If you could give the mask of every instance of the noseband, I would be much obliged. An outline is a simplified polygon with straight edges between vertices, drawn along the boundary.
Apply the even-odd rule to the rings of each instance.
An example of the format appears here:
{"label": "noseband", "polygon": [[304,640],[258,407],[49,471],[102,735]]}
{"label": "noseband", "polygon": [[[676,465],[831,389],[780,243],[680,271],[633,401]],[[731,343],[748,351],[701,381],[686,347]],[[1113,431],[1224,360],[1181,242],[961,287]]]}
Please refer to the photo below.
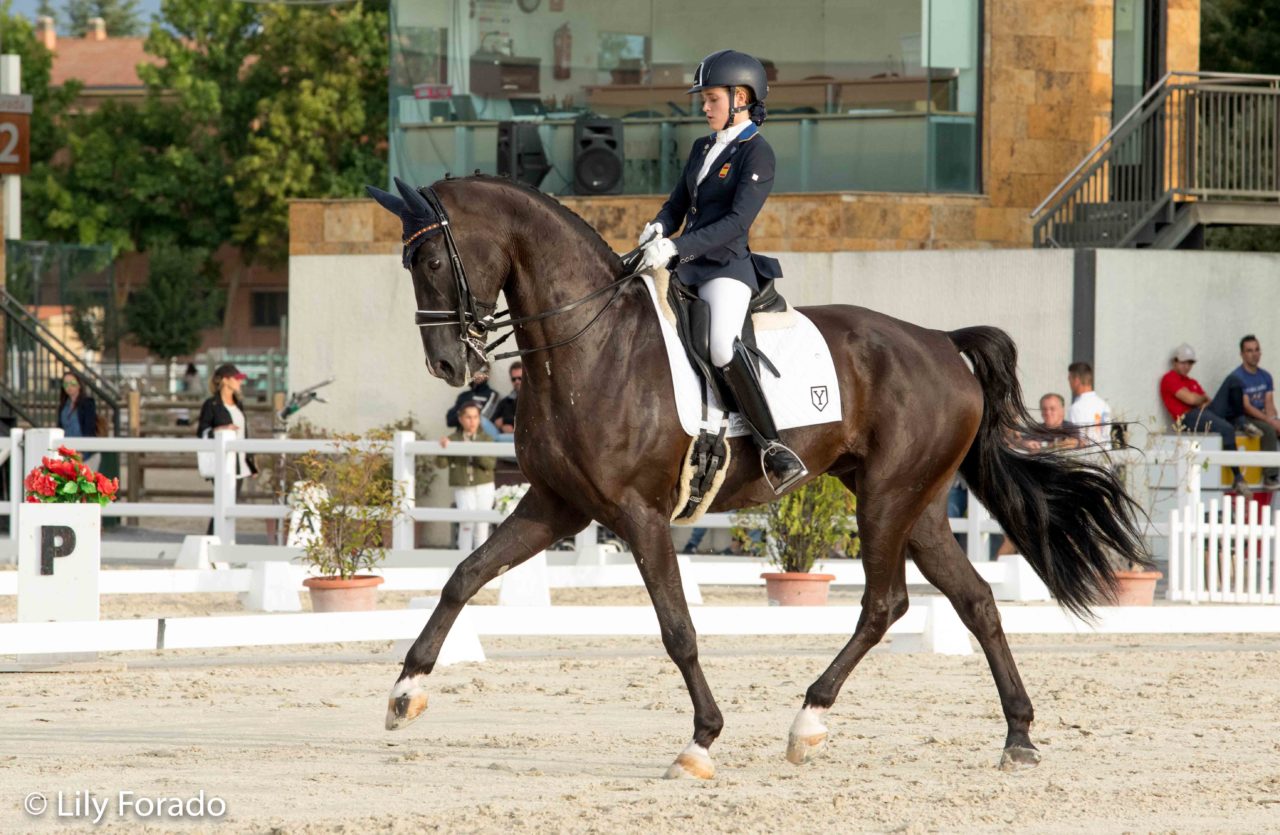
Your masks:
{"label": "noseband", "polygon": [[[579,306],[612,290],[614,294],[588,324],[570,338],[548,345],[498,354],[495,359],[500,360],[555,348],[571,343],[590,329],[619,297],[626,284],[639,276],[640,272],[630,272],[581,298],[555,309],[530,316],[511,318],[507,309],[496,313],[497,304],[481,301],[472,292],[446,210],[433,189],[428,186],[418,190],[440,220],[419,229],[404,239],[407,266],[412,270],[412,253],[426,240],[438,232],[442,234],[452,270],[457,297],[456,310],[416,310],[414,323],[419,327],[453,326],[459,328],[459,340],[487,366],[489,362],[488,352],[513,336],[514,327],[571,311]],[[510,332],[486,345],[485,339],[490,333],[510,327]],[[634,262],[630,259],[624,259],[624,266]]]}

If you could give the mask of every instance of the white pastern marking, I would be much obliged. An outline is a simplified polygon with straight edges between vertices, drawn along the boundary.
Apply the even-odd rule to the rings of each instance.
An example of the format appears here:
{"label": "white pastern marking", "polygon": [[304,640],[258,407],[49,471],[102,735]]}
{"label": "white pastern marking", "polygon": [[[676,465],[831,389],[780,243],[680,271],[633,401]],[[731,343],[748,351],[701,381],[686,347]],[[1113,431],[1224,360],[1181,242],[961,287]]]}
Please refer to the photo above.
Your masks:
{"label": "white pastern marking", "polygon": [[792,737],[808,737],[827,732],[827,728],[822,721],[826,711],[825,709],[808,707],[800,709],[789,732]]}
{"label": "white pastern marking", "polygon": [[390,699],[394,700],[418,691],[423,690],[423,685],[424,675],[419,674],[397,681],[391,690]]}

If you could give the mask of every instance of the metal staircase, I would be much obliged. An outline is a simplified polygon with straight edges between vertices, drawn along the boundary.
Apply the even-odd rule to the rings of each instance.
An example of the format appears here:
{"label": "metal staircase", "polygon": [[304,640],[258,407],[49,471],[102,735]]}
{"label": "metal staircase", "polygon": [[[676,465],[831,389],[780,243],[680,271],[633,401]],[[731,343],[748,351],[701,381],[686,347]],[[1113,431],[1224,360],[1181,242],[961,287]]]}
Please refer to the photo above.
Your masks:
{"label": "metal staircase", "polygon": [[66,370],[76,371],[97,403],[99,414],[105,415],[117,435],[120,429],[121,395],[116,388],[79,357],[7,290],[0,288],[0,314],[3,318],[3,370],[0,374],[0,403],[15,421],[32,426],[57,426],[59,394],[58,385]]}
{"label": "metal staircase", "polygon": [[1280,77],[1215,73],[1169,73],[1155,85],[1034,211],[1034,247],[1093,248],[1196,248],[1203,245],[1202,229],[1211,225],[1280,225]]}

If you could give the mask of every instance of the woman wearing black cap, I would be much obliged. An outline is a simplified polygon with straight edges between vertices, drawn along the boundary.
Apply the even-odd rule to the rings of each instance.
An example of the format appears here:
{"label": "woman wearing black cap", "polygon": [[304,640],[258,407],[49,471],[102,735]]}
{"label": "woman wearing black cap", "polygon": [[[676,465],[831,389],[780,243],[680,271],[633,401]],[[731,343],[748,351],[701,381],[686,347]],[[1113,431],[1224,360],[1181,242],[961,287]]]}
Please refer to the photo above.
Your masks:
{"label": "woman wearing black cap", "polygon": [[[713,135],[696,140],[682,176],[656,218],[645,226],[638,243],[644,248],[639,270],[667,266],[677,258],[679,279],[695,289],[710,308],[710,354],[761,452],[762,467],[779,494],[808,474],[798,455],[779,441],[776,426],[762,392],[754,363],[739,338],[752,295],[762,282],[782,276],[778,260],[749,252],[748,231],[772,189],[776,155],[758,129],[767,116],[764,101],[769,91],[765,69],[757,58],[732,50],[721,50],[706,57],[696,70],[689,94],[701,94],[703,111]],[[667,237],[684,225],[679,238]]]}
{"label": "woman wearing black cap", "polygon": [[[211,396],[203,403],[196,433],[201,438],[211,438],[214,431],[228,429],[235,431],[235,439],[242,440],[248,436],[247,421],[244,414],[241,393],[242,383],[246,377],[234,364],[219,365],[214,371],[210,381]],[[257,474],[258,470],[254,464],[253,456],[242,452],[235,455],[236,471],[236,495],[238,500],[242,480]],[[213,534],[213,520],[211,519],[208,533]]]}

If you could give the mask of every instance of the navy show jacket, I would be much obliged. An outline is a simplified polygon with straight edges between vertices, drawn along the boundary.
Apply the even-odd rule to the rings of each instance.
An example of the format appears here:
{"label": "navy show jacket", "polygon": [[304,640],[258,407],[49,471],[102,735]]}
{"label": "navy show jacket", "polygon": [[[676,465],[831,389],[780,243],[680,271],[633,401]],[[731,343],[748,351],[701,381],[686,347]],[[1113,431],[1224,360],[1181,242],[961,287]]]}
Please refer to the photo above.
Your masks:
{"label": "navy show jacket", "polygon": [[669,237],[684,223],[683,233],[673,240],[678,252],[678,274],[683,283],[694,286],[717,277],[732,277],[758,290],[760,282],[781,277],[781,267],[776,259],[750,252],[747,233],[771,191],[775,173],[775,154],[763,136],[752,125],[720,152],[701,184],[696,181],[707,154],[714,145],[715,135],[700,138],[695,141],[682,176],[655,219]]}

